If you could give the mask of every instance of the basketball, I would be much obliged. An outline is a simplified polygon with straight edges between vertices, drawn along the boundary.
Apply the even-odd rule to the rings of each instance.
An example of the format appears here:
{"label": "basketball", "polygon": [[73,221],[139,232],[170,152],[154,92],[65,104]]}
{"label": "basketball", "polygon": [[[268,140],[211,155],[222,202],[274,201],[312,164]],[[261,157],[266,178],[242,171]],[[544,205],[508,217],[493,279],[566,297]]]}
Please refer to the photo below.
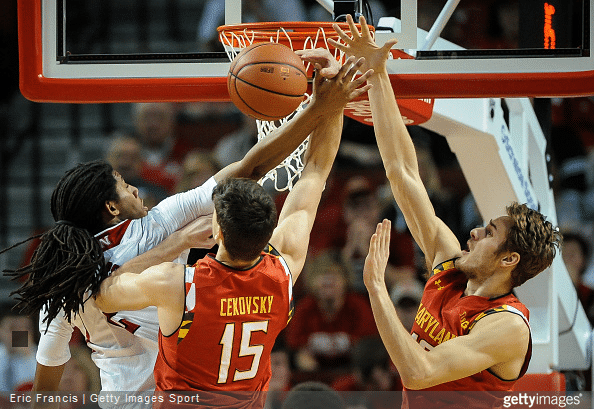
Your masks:
{"label": "basketball", "polygon": [[241,112],[260,120],[273,121],[283,118],[294,112],[303,100],[307,87],[306,70],[300,58],[288,47],[282,44],[274,43],[255,43],[242,50],[232,61],[227,79],[228,90],[231,100]]}

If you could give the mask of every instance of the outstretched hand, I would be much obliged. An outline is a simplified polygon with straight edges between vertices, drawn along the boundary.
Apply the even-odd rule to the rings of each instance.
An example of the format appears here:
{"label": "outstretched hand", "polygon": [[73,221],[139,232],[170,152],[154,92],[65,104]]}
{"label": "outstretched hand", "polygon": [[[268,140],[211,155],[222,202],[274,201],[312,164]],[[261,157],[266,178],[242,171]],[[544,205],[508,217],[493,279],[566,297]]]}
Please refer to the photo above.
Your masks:
{"label": "outstretched hand", "polygon": [[365,57],[365,62],[360,69],[365,70],[372,69],[376,72],[381,72],[385,71],[386,61],[388,58],[390,49],[397,43],[396,39],[388,40],[381,48],[376,44],[374,40],[364,17],[360,16],[359,21],[361,28],[361,33],[357,28],[351,15],[347,15],[347,22],[350,28],[351,36],[349,37],[337,24],[333,24],[334,29],[345,44],[329,38],[328,41],[331,45],[340,50],[349,56],[354,56],[358,58]]}
{"label": "outstretched hand", "polygon": [[355,57],[349,57],[345,63],[334,77],[330,78],[325,77],[316,71],[313,89],[313,98],[312,102],[323,105],[327,111],[337,110],[341,110],[345,107],[347,103],[365,93],[371,88],[371,84],[366,84],[367,79],[373,74],[373,70],[368,70],[356,79],[354,78],[358,71],[362,71],[361,67],[364,63],[364,59],[360,58],[355,61]]}
{"label": "outstretched hand", "polygon": [[341,66],[334,56],[325,48],[312,49],[296,50],[295,53],[305,62],[312,63],[318,74],[326,78],[332,78],[337,75],[340,70]]}
{"label": "outstretched hand", "polygon": [[369,251],[365,261],[363,273],[364,283],[369,292],[386,287],[385,280],[385,271],[387,266],[389,255],[389,250],[391,231],[391,222],[385,218],[381,223],[378,224],[375,233],[371,236]]}

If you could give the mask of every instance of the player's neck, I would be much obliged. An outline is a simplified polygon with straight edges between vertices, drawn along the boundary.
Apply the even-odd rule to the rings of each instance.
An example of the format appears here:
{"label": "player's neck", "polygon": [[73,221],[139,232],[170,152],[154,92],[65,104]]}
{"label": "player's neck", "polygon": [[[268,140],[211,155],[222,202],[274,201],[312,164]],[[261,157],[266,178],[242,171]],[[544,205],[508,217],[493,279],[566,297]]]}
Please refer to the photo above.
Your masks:
{"label": "player's neck", "polygon": [[227,266],[235,269],[242,270],[248,269],[252,267],[260,260],[260,256],[252,260],[241,260],[233,259],[222,245],[219,245],[219,248],[215,257],[217,261],[218,261]]}
{"label": "player's neck", "polygon": [[465,296],[474,295],[492,299],[490,298],[495,298],[511,293],[512,287],[508,279],[495,275],[491,275],[491,276],[483,280],[475,278],[470,278],[467,283],[466,289],[464,293]]}

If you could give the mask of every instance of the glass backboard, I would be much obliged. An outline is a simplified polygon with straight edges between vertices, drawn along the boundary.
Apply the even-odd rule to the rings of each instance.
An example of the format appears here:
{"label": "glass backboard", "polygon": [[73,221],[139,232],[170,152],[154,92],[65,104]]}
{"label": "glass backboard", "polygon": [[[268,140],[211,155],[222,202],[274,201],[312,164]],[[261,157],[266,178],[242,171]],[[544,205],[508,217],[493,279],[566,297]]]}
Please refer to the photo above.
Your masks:
{"label": "glass backboard", "polygon": [[[266,0],[214,0],[203,2],[191,2],[184,0],[146,0],[139,2],[108,0],[88,0],[83,3],[60,0],[18,0],[19,16],[20,89],[24,96],[33,101],[50,102],[224,101],[228,100],[226,81],[229,64],[227,55],[213,44],[219,22],[229,24],[261,18],[249,5]],[[521,0],[493,1],[461,0],[455,9],[444,10],[443,1],[421,0],[402,0],[398,6],[385,6],[388,2],[370,2],[378,43],[397,36],[401,48],[414,58],[391,60],[389,67],[396,98],[585,96],[594,94],[594,61],[591,31],[594,3],[588,0]],[[291,10],[286,15],[311,21],[332,20],[335,16],[333,7],[365,13],[364,1],[341,2],[304,0],[301,4],[303,12]],[[289,8],[291,1],[285,1],[280,9]],[[158,30],[150,21],[159,21]]]}

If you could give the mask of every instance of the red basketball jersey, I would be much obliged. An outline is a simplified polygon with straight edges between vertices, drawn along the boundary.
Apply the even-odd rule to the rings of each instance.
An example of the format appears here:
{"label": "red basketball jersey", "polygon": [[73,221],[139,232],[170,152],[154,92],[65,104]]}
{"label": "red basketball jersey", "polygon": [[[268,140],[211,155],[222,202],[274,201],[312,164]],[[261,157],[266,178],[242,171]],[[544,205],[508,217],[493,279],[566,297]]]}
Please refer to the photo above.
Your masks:
{"label": "red basketball jersey", "polygon": [[[211,253],[185,270],[186,305],[182,324],[178,330],[169,337],[159,335],[159,353],[155,369],[156,391],[220,391],[224,393],[211,394],[209,399],[201,399],[202,404],[215,404],[210,399],[215,399],[218,407],[238,408],[246,407],[245,396],[235,392],[267,390],[271,374],[270,353],[279,332],[286,326],[292,315],[292,278],[284,259],[269,245],[267,251],[262,253],[260,261],[254,266],[246,270],[233,269],[217,261]],[[200,393],[203,398],[209,395]]]}
{"label": "red basketball jersey", "polygon": [[[427,282],[412,330],[412,337],[428,350],[450,339],[468,334],[477,321],[492,313],[506,312],[520,315],[528,325],[529,310],[511,293],[492,299],[479,296],[464,296],[467,282],[466,276],[455,267],[454,259],[441,264],[433,270],[433,275]],[[471,376],[431,387],[422,391],[507,391],[511,390],[516,380],[502,380],[488,370],[484,370]],[[403,398],[403,408],[441,408],[448,407],[449,401],[440,402],[440,394],[409,391],[405,389]],[[485,400],[486,407],[490,407],[489,401],[498,400],[494,395],[492,400],[488,392],[472,396],[473,402],[456,401],[456,407],[478,407],[479,403],[474,399]],[[525,374],[531,355],[531,340],[521,372],[518,378]],[[456,396],[456,400],[464,400],[464,395]]]}

